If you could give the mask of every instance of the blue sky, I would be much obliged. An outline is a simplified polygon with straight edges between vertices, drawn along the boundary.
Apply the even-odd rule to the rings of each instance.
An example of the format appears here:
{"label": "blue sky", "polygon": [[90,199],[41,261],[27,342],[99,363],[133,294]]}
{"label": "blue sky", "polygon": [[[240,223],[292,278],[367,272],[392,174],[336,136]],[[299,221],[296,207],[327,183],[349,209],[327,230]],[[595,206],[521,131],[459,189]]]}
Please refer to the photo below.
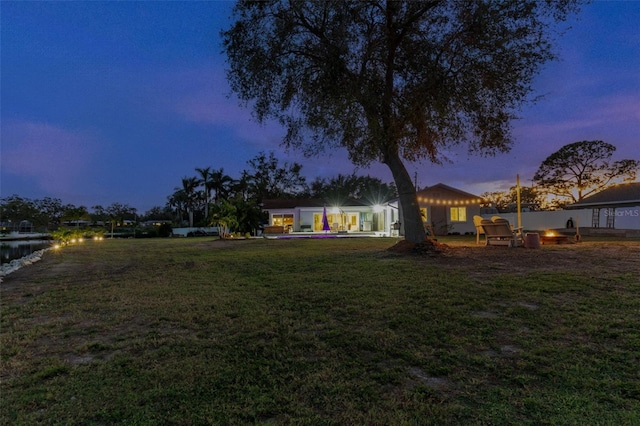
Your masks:
{"label": "blue sky", "polygon": [[[142,213],[154,206],[162,206],[184,176],[196,176],[195,167],[224,168],[225,172],[235,178],[260,151],[274,151],[282,161],[299,161],[308,180],[350,173],[354,170],[343,151],[308,160],[293,152],[284,152],[278,145],[284,133],[276,124],[259,125],[252,120],[250,111],[240,107],[226,83],[219,31],[228,26],[232,2],[0,2],[1,35],[0,98],[0,196],[15,194],[30,198],[56,197],[67,203],[89,207],[120,202],[136,207]],[[594,1],[567,24],[571,27],[558,44],[560,60],[547,65],[535,81],[536,93],[545,97],[520,112],[521,118],[513,123],[515,145],[510,153],[488,158],[467,155],[465,147],[450,152],[451,163],[440,166],[424,163],[408,164],[412,175],[417,172],[419,186],[441,182],[476,194],[509,189],[518,174],[527,185],[542,160],[565,144],[582,140],[604,140],[618,147],[615,158],[640,158],[640,14],[640,1]],[[391,182],[391,175],[383,164],[357,171]]]}

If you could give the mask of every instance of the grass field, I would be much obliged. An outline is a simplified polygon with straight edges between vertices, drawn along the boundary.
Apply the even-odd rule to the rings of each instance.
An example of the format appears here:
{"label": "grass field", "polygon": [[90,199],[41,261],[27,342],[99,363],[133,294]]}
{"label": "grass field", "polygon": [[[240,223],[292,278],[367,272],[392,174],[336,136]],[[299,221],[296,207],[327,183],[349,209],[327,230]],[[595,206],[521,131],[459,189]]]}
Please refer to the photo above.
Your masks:
{"label": "grass field", "polygon": [[476,242],[468,238],[445,240],[455,248],[438,258],[401,255],[387,250],[395,239],[357,239],[216,241],[212,239],[114,240],[90,242],[47,253],[43,261],[10,275],[1,285],[0,362],[0,424],[167,425],[234,424],[437,424],[499,424],[640,425],[640,242],[591,242],[536,250],[462,246]]}

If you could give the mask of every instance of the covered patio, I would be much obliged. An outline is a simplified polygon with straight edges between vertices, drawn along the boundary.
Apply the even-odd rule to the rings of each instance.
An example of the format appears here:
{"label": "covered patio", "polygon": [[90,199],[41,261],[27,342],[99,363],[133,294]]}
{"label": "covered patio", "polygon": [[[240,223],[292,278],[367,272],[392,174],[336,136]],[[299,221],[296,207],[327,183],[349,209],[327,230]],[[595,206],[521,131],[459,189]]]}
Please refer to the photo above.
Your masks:
{"label": "covered patio", "polygon": [[[360,200],[350,199],[340,201],[317,199],[283,199],[271,200],[263,200],[262,209],[269,214],[268,224],[264,228],[263,236],[287,235],[312,236],[330,235],[343,236],[347,235],[372,236],[387,236],[391,235],[392,224],[398,221],[398,210],[388,203],[382,204],[369,204]],[[328,229],[323,221],[325,217]]]}

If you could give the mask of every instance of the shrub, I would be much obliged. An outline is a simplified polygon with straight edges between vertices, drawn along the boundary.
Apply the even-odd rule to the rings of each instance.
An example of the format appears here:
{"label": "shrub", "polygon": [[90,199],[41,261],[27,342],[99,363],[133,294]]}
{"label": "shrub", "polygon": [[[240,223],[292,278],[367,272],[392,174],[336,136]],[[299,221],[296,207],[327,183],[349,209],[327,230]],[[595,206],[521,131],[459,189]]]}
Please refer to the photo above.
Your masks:
{"label": "shrub", "polygon": [[162,223],[158,228],[158,236],[161,237],[165,238],[171,236],[172,232],[172,228],[170,224],[166,223]]}

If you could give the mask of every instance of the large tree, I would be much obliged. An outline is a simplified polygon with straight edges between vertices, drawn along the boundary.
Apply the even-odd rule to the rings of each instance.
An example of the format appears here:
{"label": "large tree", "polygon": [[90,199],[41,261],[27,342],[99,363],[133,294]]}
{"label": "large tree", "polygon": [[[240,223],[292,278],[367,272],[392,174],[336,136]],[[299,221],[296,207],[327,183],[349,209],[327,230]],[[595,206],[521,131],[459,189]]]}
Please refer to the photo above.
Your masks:
{"label": "large tree", "polygon": [[[491,203],[501,212],[506,212],[511,211],[517,203],[517,186],[512,186],[508,191],[488,192],[481,194],[481,197]],[[532,204],[538,207],[546,207],[543,198],[535,187],[522,186],[520,189],[520,198],[522,204],[528,204],[527,208],[532,208]]]}
{"label": "large tree", "polygon": [[40,212],[44,220],[45,230],[48,230],[50,225],[58,226],[64,213],[64,207],[60,199],[56,198],[45,197],[41,200],[35,200],[34,202],[37,208]]}
{"label": "large tree", "polygon": [[599,140],[592,141],[581,141],[565,145],[545,159],[538,169],[532,180],[538,185],[538,190],[556,197],[558,206],[562,206],[568,202],[577,202],[588,196],[601,191],[612,185],[621,182],[630,182],[636,179],[640,161],[629,159],[610,161],[616,149],[614,145]]}
{"label": "large tree", "polygon": [[206,219],[209,215],[209,209],[210,195],[212,187],[212,174],[210,166],[205,168],[197,168],[195,169],[199,176],[199,183],[202,185],[203,189],[204,212],[204,216]]}
{"label": "large tree", "polygon": [[113,239],[115,227],[123,225],[125,220],[135,220],[137,215],[137,209],[126,204],[124,204],[115,202],[105,208],[100,205],[92,206],[96,219],[110,222],[111,233],[111,237]]}
{"label": "large tree", "polygon": [[249,171],[253,192],[256,200],[260,203],[263,199],[272,198],[293,198],[304,195],[308,193],[308,187],[306,183],[306,179],[301,173],[302,166],[295,162],[291,164],[286,162],[281,166],[274,153],[270,152],[268,156],[263,151],[259,155],[248,161],[248,165],[252,168]]}
{"label": "large tree", "polygon": [[487,155],[508,150],[511,143],[509,123],[522,103],[529,100],[533,78],[545,62],[555,57],[552,48],[554,21],[560,21],[577,8],[575,0],[463,1],[437,0],[417,2],[371,1],[239,1],[234,10],[235,23],[222,34],[229,65],[228,76],[232,89],[243,101],[251,102],[257,119],[277,118],[288,130],[284,142],[285,146],[301,148],[306,154],[317,154],[330,146],[346,147],[350,159],[355,165],[365,166],[378,161],[387,165],[392,173],[402,206],[406,240],[421,242],[425,237],[413,183],[404,162],[426,159],[436,163],[442,161],[442,151],[452,145],[466,142],[470,149]]}
{"label": "large tree", "polygon": [[84,206],[76,206],[71,204],[67,204],[69,205],[64,206],[64,211],[62,219],[71,222],[75,222],[75,226],[78,227],[80,226],[80,221],[90,219],[90,216],[86,207]]}
{"label": "large tree", "polygon": [[230,189],[234,182],[234,180],[224,172],[224,168],[217,169],[219,170],[214,170],[211,174],[211,189],[215,192],[214,199],[213,199],[216,204],[222,200],[227,198],[229,194]]}
{"label": "large tree", "polygon": [[350,175],[344,175],[340,174],[329,179],[317,178],[311,183],[310,187],[311,197],[316,198],[323,198],[329,201],[335,201],[339,204],[350,198],[355,199],[361,199],[370,204],[380,204],[385,202],[396,196],[395,187],[384,183],[378,178],[367,176],[358,176],[354,173]]}
{"label": "large tree", "polygon": [[194,227],[194,210],[198,202],[198,195],[196,190],[199,184],[197,177],[182,177],[182,188],[175,188],[178,190],[182,190],[184,194],[185,200],[185,206],[187,210],[189,221],[189,227]]}

